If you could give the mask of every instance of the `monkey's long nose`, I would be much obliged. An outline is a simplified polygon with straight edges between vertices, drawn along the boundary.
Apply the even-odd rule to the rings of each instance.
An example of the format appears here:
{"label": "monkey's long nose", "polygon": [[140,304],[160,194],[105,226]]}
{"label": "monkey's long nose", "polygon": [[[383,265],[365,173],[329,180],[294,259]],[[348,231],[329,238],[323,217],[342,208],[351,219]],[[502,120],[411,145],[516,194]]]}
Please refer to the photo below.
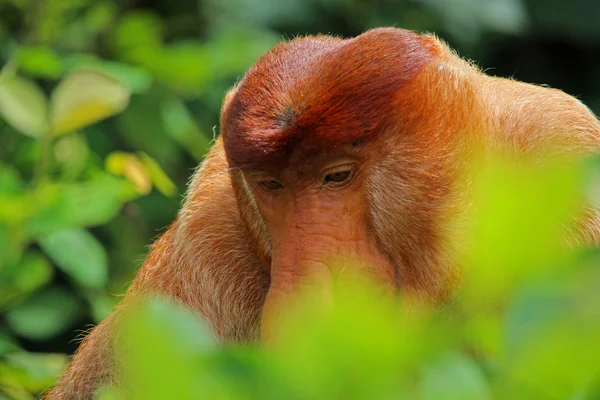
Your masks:
{"label": "monkey's long nose", "polygon": [[321,227],[318,235],[312,235],[306,231],[300,232],[294,231],[285,236],[289,239],[274,246],[271,269],[271,285],[264,304],[261,325],[261,336],[263,340],[268,341],[272,331],[280,323],[280,318],[288,312],[298,297],[305,294],[305,291],[311,291],[311,297],[317,297],[324,307],[332,304],[332,293],[336,286],[350,279],[369,279],[386,291],[393,292],[396,287],[397,269],[377,248],[366,236],[354,233],[351,238],[339,229],[328,233]]}

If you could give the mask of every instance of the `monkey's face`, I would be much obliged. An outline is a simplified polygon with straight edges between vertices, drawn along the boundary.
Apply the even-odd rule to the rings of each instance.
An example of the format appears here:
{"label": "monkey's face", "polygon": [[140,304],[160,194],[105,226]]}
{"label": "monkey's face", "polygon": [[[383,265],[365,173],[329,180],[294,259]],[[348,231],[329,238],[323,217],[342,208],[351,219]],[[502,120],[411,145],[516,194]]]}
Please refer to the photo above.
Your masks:
{"label": "monkey's face", "polygon": [[[390,246],[384,246],[377,231],[370,186],[387,149],[388,139],[411,134],[406,124],[398,123],[398,115],[415,116],[414,112],[406,108],[406,99],[399,96],[432,58],[429,42],[407,31],[383,29],[369,32],[354,39],[308,38],[280,45],[262,57],[225,99],[221,121],[224,148],[232,173],[232,180],[241,214],[257,242],[259,250],[270,270],[271,284],[263,311],[263,321],[267,320],[277,303],[308,281],[332,282],[341,274],[366,274],[381,282],[384,287],[396,287],[399,257],[391,258]],[[378,179],[386,174],[379,168]]]}
{"label": "monkey's face", "polygon": [[243,171],[243,177],[271,237],[271,263],[270,268],[271,284],[263,312],[263,330],[275,308],[298,289],[312,283],[317,283],[321,287],[331,287],[339,276],[346,277],[366,274],[384,286],[391,287],[395,286],[397,269],[379,249],[375,235],[369,227],[368,209],[366,205],[365,184],[371,165],[364,157],[363,152],[349,148],[325,156],[303,157],[296,161],[294,156],[287,168],[251,168]]}

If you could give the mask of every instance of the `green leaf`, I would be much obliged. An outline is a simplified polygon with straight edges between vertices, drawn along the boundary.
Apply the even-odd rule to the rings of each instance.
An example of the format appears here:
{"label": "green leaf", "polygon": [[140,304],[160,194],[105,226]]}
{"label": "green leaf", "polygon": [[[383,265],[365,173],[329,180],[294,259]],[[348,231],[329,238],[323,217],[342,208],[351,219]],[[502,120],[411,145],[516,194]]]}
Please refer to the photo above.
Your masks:
{"label": "green leaf", "polygon": [[94,226],[106,223],[113,219],[119,213],[124,202],[131,200],[135,197],[135,193],[128,183],[121,179],[112,178],[108,175],[85,184],[75,185],[65,188],[64,194],[65,198],[64,204],[67,209],[71,220],[78,225],[83,226]]}
{"label": "green leaf", "polygon": [[32,137],[39,137],[42,133],[48,129],[48,109],[47,98],[41,89],[32,81],[16,76],[11,76],[0,79],[0,113],[6,122],[19,132]]}
{"label": "green leaf", "polygon": [[31,46],[20,48],[17,52],[15,59],[19,66],[19,68],[34,76],[49,78],[57,78],[64,72],[64,67],[62,59],[56,54],[51,47],[45,46]]}
{"label": "green leaf", "polygon": [[[491,154],[486,164],[478,168],[474,180],[474,204],[478,204],[471,211],[474,224],[472,236],[468,240],[470,253],[464,264],[469,266],[463,292],[480,300],[484,298],[495,301],[502,301],[518,283],[542,268],[557,267],[570,253],[564,243],[564,227],[569,225],[583,195],[581,188],[584,176],[581,163],[556,159],[551,162],[535,164],[524,159],[518,166],[499,154]],[[482,305],[480,301],[468,301],[465,305],[475,307]]]}
{"label": "green leaf", "polygon": [[[35,238],[66,227],[70,227],[74,225],[72,221],[69,217],[71,211],[67,207],[64,200],[66,186],[50,183],[44,183],[37,186],[30,194],[30,203],[26,205],[32,209],[32,213],[26,221],[24,225],[25,231],[29,237]],[[33,204],[33,199],[38,200]]]}
{"label": "green leaf", "polygon": [[6,362],[1,375],[6,376],[11,383],[16,384],[21,387],[32,393],[39,393],[53,385],[64,369],[67,364],[67,356],[63,354],[38,354],[23,352],[17,352],[6,357]]}
{"label": "green leaf", "polygon": [[21,350],[17,343],[11,335],[7,331],[0,330],[0,358],[7,354],[15,352]]}
{"label": "green leaf", "polygon": [[131,91],[118,81],[99,72],[85,69],[73,72],[63,79],[51,95],[51,123],[53,135],[58,135],[74,131],[119,113],[128,106]]}
{"label": "green leaf", "polygon": [[96,396],[96,400],[125,400],[128,398],[124,392],[116,388],[110,387],[102,387],[97,391]]}
{"label": "green leaf", "polygon": [[439,399],[452,400],[484,400],[493,398],[492,393],[483,373],[473,361],[457,353],[443,356],[439,362],[426,367],[422,381],[421,380],[422,399],[427,400],[435,400]]}
{"label": "green leaf", "polygon": [[[270,330],[269,344],[276,358],[278,369],[284,372],[298,392],[298,398],[328,399],[333,398],[374,399],[397,398],[391,394],[411,386],[411,371],[406,369],[439,350],[444,341],[432,339],[439,328],[434,325],[428,326],[417,318],[399,313],[393,303],[382,297],[377,291],[377,286],[365,276],[355,280],[350,280],[341,275],[336,278],[334,285],[322,282],[304,287],[300,297],[296,297],[284,306],[286,311],[281,314]],[[426,345],[414,345],[425,341]]]}
{"label": "green leaf", "polygon": [[150,157],[146,153],[140,152],[138,154],[139,158],[145,166],[148,173],[154,185],[160,192],[166,196],[171,197],[177,193],[177,188],[175,185],[158,163],[157,161]]}
{"label": "green leaf", "polygon": [[135,155],[123,152],[113,152],[107,157],[105,162],[107,171],[117,175],[121,175],[127,178],[130,182],[134,184],[138,193],[145,195],[151,191],[152,187],[152,181],[147,168]]}
{"label": "green leaf", "polygon": [[16,298],[20,298],[36,290],[49,282],[53,275],[53,268],[47,259],[39,252],[31,251],[23,256],[21,262],[4,269],[3,274],[6,275],[3,280],[7,283],[0,286],[0,309]]}
{"label": "green leaf", "polygon": [[133,93],[144,93],[150,88],[153,82],[153,77],[149,72],[142,68],[120,63],[108,61],[104,61],[101,65],[101,69],[111,76],[117,79],[130,88]]}
{"label": "green leaf", "polygon": [[6,321],[11,329],[20,336],[33,340],[45,340],[55,336],[69,328],[78,317],[80,311],[78,302],[69,291],[54,287],[39,293],[13,308],[6,313]]}
{"label": "green leaf", "polygon": [[212,144],[211,139],[205,133],[201,132],[190,113],[183,102],[177,96],[170,96],[161,103],[160,107],[160,111],[165,130],[169,136],[179,143],[198,161],[202,160],[209,150]]}
{"label": "green leaf", "polygon": [[[210,66],[211,55],[209,49],[204,45],[194,41],[190,41],[180,40],[165,47],[159,52],[153,52],[148,56],[145,64],[154,74],[157,80],[161,81],[181,94],[194,95],[205,89],[210,82],[214,81],[218,71]],[[189,65],[194,65],[194,68],[189,68]]]}
{"label": "green leaf", "polygon": [[131,89],[132,93],[144,93],[150,88],[153,82],[152,74],[143,68],[119,62],[107,61],[89,54],[75,54],[66,58],[66,62],[68,70],[73,71],[84,69],[89,69],[96,70],[109,76],[119,81],[125,86]]}
{"label": "green leaf", "polygon": [[47,235],[57,230],[74,227],[101,225],[113,219],[119,212],[123,204],[139,196],[132,184],[122,179],[114,177],[108,174],[102,174],[90,182],[79,184],[45,184],[37,188],[33,195],[37,200],[35,214],[27,221],[26,230],[30,237],[36,238]]}
{"label": "green leaf", "polygon": [[118,13],[118,9],[117,4],[109,1],[100,1],[98,2],[94,2],[91,6],[85,13],[84,18],[86,25],[94,32],[100,32],[110,27],[110,25],[114,20]]}
{"label": "green leaf", "polygon": [[0,270],[2,270],[9,266],[16,264],[20,259],[25,246],[25,240],[22,231],[12,228],[0,224]]}
{"label": "green leaf", "polygon": [[13,195],[22,193],[22,182],[16,169],[10,166],[0,164],[0,195],[9,194]]}
{"label": "green leaf", "polygon": [[162,43],[163,28],[161,19],[156,15],[147,11],[134,11],[123,16],[115,30],[114,37],[114,43],[118,50],[124,53],[133,53],[142,48],[147,48],[156,49],[161,47]]}
{"label": "green leaf", "polygon": [[39,243],[43,249],[57,265],[59,268],[72,277],[82,286],[95,288],[104,286],[108,278],[108,260],[104,249],[100,243],[92,234],[85,230],[80,228],[72,228],[70,229],[64,229],[50,234],[39,239]]}
{"label": "green leaf", "polygon": [[156,85],[145,96],[137,96],[133,99],[126,112],[119,115],[113,120],[119,132],[121,138],[129,147],[139,151],[143,151],[150,155],[160,163],[160,165],[169,170],[170,166],[180,165],[183,155],[183,150],[179,144],[172,140],[164,128],[160,110],[160,106],[164,99],[165,95],[165,91]]}
{"label": "green leaf", "polygon": [[206,390],[205,386],[214,382],[214,377],[206,370],[198,369],[200,357],[215,349],[215,342],[209,329],[199,321],[196,315],[174,303],[158,298],[151,298],[139,307],[119,325],[117,340],[117,351],[122,354],[127,367],[123,368],[125,385],[124,389],[132,392],[126,398],[144,399],[149,398],[161,399],[171,398],[175,399],[224,398],[212,396],[200,396],[198,390]]}
{"label": "green leaf", "polygon": [[51,265],[47,259],[39,252],[32,251],[25,254],[19,266],[19,272],[15,277],[13,284],[16,289],[23,293],[29,293],[48,283],[53,275],[53,270]]}
{"label": "green leaf", "polygon": [[82,134],[75,132],[75,133],[58,138],[53,147],[54,155],[61,172],[61,181],[72,181],[78,178],[86,166],[90,151],[84,136]]}

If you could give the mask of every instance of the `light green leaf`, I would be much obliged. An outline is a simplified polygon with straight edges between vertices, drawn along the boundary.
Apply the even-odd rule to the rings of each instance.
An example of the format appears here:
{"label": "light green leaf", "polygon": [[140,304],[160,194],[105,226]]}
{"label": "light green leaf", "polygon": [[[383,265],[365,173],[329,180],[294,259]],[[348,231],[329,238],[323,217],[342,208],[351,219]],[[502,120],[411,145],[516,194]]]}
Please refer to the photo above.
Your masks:
{"label": "light green leaf", "polygon": [[112,152],[106,159],[105,163],[107,171],[116,175],[121,175],[127,178],[130,182],[134,184],[138,193],[145,195],[151,191],[152,187],[152,179],[146,166],[134,155],[124,152]]}
{"label": "light green leaf", "polygon": [[202,357],[214,349],[215,343],[209,329],[198,320],[197,316],[173,303],[159,298],[152,298],[137,309],[119,325],[119,334],[116,338],[117,350],[123,357],[126,366],[123,370],[125,386],[122,388],[129,392],[127,398],[143,399],[152,398],[196,399],[201,398],[233,398],[204,395],[212,382],[214,386],[214,376],[205,369],[201,370],[197,368]]}
{"label": "light green leaf", "polygon": [[483,373],[473,361],[457,353],[442,356],[438,363],[427,366],[421,383],[422,399],[427,400],[435,400],[439,399],[452,400],[466,400],[470,399],[477,400],[493,399],[492,393]]}
{"label": "light green leaf", "polygon": [[41,238],[39,242],[43,249],[57,265],[61,269],[72,277],[81,285],[87,287],[101,287],[107,282],[108,276],[108,263],[107,256],[104,249],[98,240],[86,230],[78,228],[60,230]]}
{"label": "light green leaf", "polygon": [[175,185],[158,163],[158,162],[146,154],[146,153],[140,152],[138,154],[139,158],[144,165],[154,185],[160,192],[166,196],[171,197],[177,193],[177,188]]}
{"label": "light green leaf", "polygon": [[32,393],[38,393],[53,385],[64,369],[67,364],[67,356],[63,354],[55,354],[49,353],[45,354],[37,353],[18,352],[7,356],[6,360],[7,364],[3,371],[8,379],[12,382]]}
{"label": "light green leaf", "polygon": [[47,99],[44,93],[34,82],[17,76],[13,76],[0,79],[0,114],[5,121],[18,131],[26,135],[33,137],[39,137],[42,133],[48,129],[48,108]]}
{"label": "light green leaf", "polygon": [[111,177],[109,175],[84,184],[74,185],[66,188],[64,194],[65,199],[64,203],[68,208],[70,216],[70,220],[81,226],[93,226],[106,223],[116,216],[121,209],[123,203],[133,199],[136,195],[130,185],[125,181],[121,179]]}
{"label": "light green leaf", "polygon": [[127,398],[126,394],[116,388],[112,387],[102,387],[97,391],[96,396],[96,400],[126,400]]}
{"label": "light green leaf", "polygon": [[41,185],[31,194],[35,201],[28,207],[33,207],[34,214],[26,223],[25,229],[28,235],[35,238],[42,237],[58,230],[78,226],[93,226],[106,223],[116,216],[125,202],[133,200],[139,196],[132,184],[122,179],[114,177],[108,174],[102,174],[88,182],[79,184],[60,184],[50,183]]}
{"label": "light green leaf", "polygon": [[130,97],[130,90],[118,81],[96,71],[86,69],[73,72],[66,77],[57,87],[51,95],[51,128],[54,135],[58,135],[74,131],[119,113],[127,107]]}
{"label": "light green leaf", "polygon": [[111,76],[120,81],[131,89],[133,93],[142,93],[147,91],[151,87],[153,80],[151,73],[142,68],[122,63],[108,61],[104,61],[101,65],[101,69]]}
{"label": "light green leaf", "polygon": [[90,150],[85,139],[85,136],[77,132],[69,135],[64,135],[57,140],[53,147],[54,156],[61,171],[61,181],[72,181],[78,178],[85,168],[86,166]]}
{"label": "light green leaf", "polygon": [[[479,300],[502,301],[518,284],[541,269],[557,268],[569,253],[563,238],[564,227],[569,225],[582,196],[581,186],[584,181],[580,162],[566,162],[558,159],[546,164],[529,162],[525,159],[517,165],[499,154],[491,154],[486,164],[477,167],[474,183],[474,204],[478,205],[472,209],[473,216],[468,216],[475,222],[472,235],[468,241],[470,254],[464,264],[469,266],[463,288],[465,294]],[[464,304],[469,307],[480,307],[480,301],[469,301]]]}
{"label": "light green leaf", "polygon": [[153,82],[152,74],[146,69],[129,64],[118,62],[104,60],[91,54],[82,53],[78,53],[65,58],[65,62],[69,71],[74,71],[84,69],[89,69],[103,73],[117,80],[125,86],[131,89],[132,93],[144,93],[150,88]]}
{"label": "light green leaf", "polygon": [[77,301],[70,292],[54,287],[39,293],[13,308],[6,313],[6,320],[10,328],[19,335],[32,340],[44,340],[52,337],[68,329],[79,316],[79,305]]}
{"label": "light green leaf", "polygon": [[15,57],[20,69],[25,71],[34,76],[37,76],[49,78],[58,78],[64,71],[64,66],[62,60],[50,46],[30,46],[28,47],[24,47],[19,49]]}

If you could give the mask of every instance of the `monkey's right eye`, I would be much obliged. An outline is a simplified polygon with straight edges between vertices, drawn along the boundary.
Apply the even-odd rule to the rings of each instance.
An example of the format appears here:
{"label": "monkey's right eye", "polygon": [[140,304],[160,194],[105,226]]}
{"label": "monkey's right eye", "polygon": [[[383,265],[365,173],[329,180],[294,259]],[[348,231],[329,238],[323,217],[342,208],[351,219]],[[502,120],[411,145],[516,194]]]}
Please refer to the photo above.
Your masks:
{"label": "monkey's right eye", "polygon": [[274,191],[283,188],[283,187],[282,183],[277,180],[273,179],[266,179],[268,180],[263,180],[258,182],[258,184],[266,190],[270,191]]}

